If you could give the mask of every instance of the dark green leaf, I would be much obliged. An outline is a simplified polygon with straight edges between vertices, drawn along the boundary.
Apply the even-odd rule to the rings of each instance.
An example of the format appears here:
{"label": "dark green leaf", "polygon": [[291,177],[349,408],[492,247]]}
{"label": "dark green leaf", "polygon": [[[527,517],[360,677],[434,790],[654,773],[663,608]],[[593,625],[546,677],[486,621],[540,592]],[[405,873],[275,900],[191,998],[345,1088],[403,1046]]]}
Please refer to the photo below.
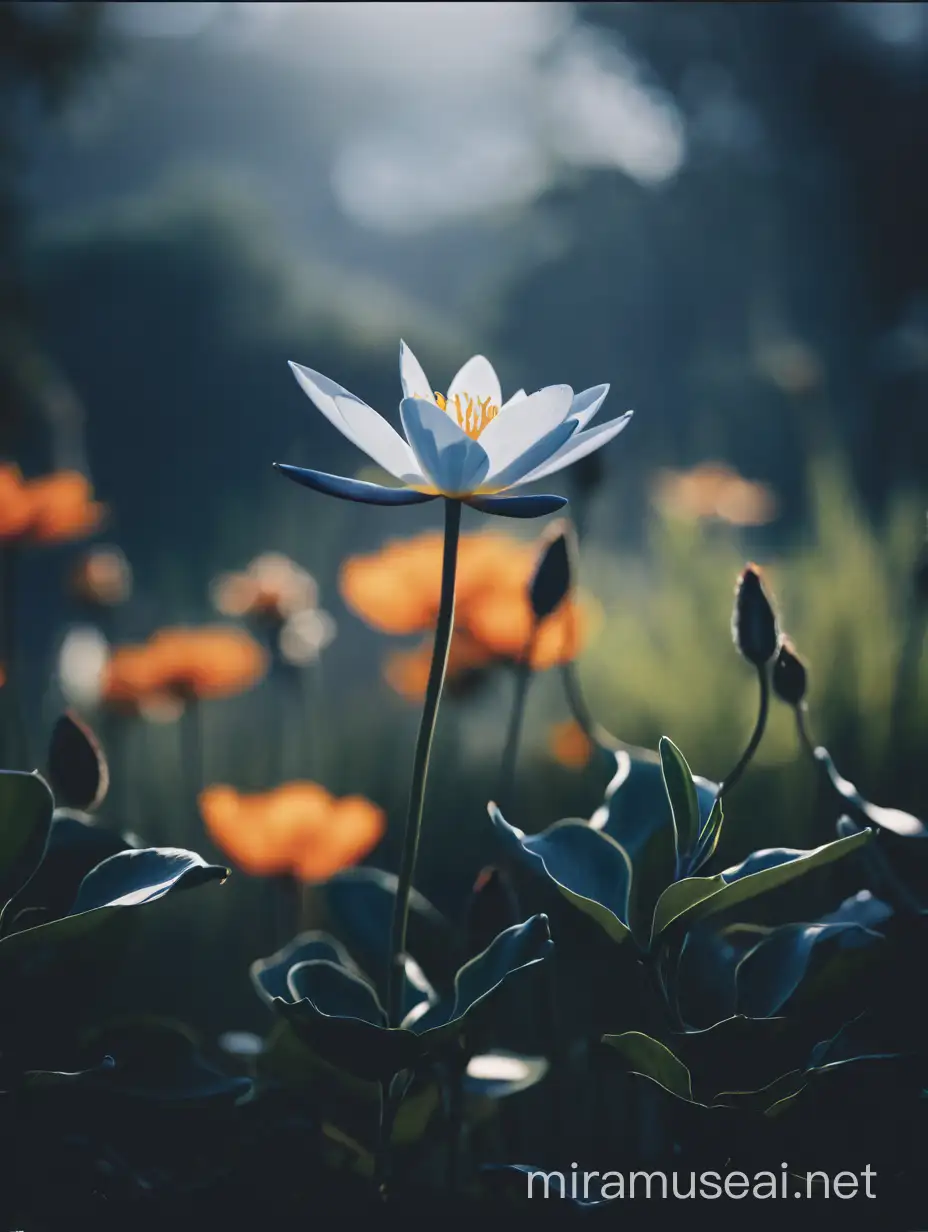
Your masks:
{"label": "dark green leaf", "polygon": [[724,819],[722,799],[718,797],[712,807],[711,811],[700,835],[696,850],[690,864],[690,873],[695,874],[710,861],[716,850],[721,835]]}
{"label": "dark green leaf", "polygon": [[20,912],[41,909],[50,920],[68,913],[74,902],[82,880],[96,866],[111,856],[130,848],[123,836],[95,824],[89,816],[56,809],[51,824],[44,853],[32,876],[13,898],[5,914],[11,929],[18,929],[17,918]]}
{"label": "dark green leaf", "polygon": [[505,821],[497,807],[491,803],[489,811],[495,826],[510,847],[514,845],[524,853],[533,869],[544,874],[572,904],[595,920],[616,941],[621,942],[629,935],[628,908],[631,879],[631,867],[627,854],[617,842],[582,821],[561,821],[538,835],[528,836]]}
{"label": "dark green leaf", "polygon": [[809,850],[781,848],[756,851],[743,862],[713,877],[688,878],[669,887],[657,902],[652,929],[652,945],[671,924],[691,923],[784,884],[810,871],[839,859],[862,846],[872,838],[872,832],[867,830]]}
{"label": "dark green leaf", "polygon": [[[590,825],[620,843],[629,856],[633,871],[628,923],[635,938],[642,947],[647,945],[655,905],[662,892],[674,881],[677,873],[673,821],[659,757],[656,753],[651,761],[641,758],[632,759],[627,752],[621,750],[614,754],[616,771],[605,792],[603,803],[590,819]],[[694,780],[700,815],[700,825],[705,827],[717,795],[718,786],[698,776]]]}
{"label": "dark green leaf", "polygon": [[620,1052],[629,1062],[632,1071],[650,1079],[671,1093],[685,1100],[692,1100],[692,1088],[689,1070],[664,1044],[648,1035],[633,1031],[621,1034],[603,1036],[603,1042]]}
{"label": "dark green leaf", "polygon": [[49,780],[57,802],[64,807],[91,811],[100,805],[105,797],[109,786],[109,774],[105,756],[97,738],[87,725],[68,711],[59,718],[53,730],[48,757]]}
{"label": "dark green leaf", "polygon": [[54,807],[52,794],[43,778],[35,773],[1,770],[0,775],[0,907],[7,902],[32,874],[41,859],[46,843]]}
{"label": "dark green leaf", "polygon": [[678,868],[683,868],[683,859],[695,849],[701,827],[698,801],[691,771],[683,755],[673,742],[666,737],[660,737],[659,749],[663,779],[672,817]]}
{"label": "dark green leaf", "polygon": [[252,1084],[248,1078],[228,1075],[209,1062],[201,1055],[196,1037],[180,1023],[156,1018],[139,1018],[110,1025],[94,1033],[87,1041],[85,1047],[104,1049],[115,1059],[115,1067],[98,1075],[95,1085],[100,1091],[159,1104],[197,1104],[238,1100],[249,1093]]}

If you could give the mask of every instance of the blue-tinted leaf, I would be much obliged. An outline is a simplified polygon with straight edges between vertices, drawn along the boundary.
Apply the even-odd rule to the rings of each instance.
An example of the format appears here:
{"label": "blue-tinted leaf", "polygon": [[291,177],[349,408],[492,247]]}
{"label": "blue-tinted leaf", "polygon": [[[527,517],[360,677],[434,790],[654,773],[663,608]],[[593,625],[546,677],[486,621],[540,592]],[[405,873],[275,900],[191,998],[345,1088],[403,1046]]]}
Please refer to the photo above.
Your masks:
{"label": "blue-tinted leaf", "polygon": [[269,957],[257,960],[251,965],[250,974],[253,985],[260,996],[270,1005],[277,998],[288,999],[287,979],[290,969],[299,964],[316,960],[325,960],[342,967],[357,976],[361,975],[360,970],[340,942],[326,933],[318,931],[308,931],[299,934],[285,946]]}
{"label": "blue-tinted leaf", "polygon": [[652,945],[671,924],[691,923],[784,884],[816,868],[821,867],[857,850],[872,838],[872,832],[867,830],[809,850],[782,848],[758,850],[740,864],[732,867],[713,877],[688,878],[669,887],[660,898],[656,906],[652,928]]}
{"label": "blue-tinted leaf", "polygon": [[837,769],[826,748],[819,747],[815,749],[815,757],[823,764],[832,783],[838,793],[865,815],[868,820],[881,829],[901,837],[919,839],[928,837],[928,828],[921,820],[899,809],[882,807],[871,803],[861,796],[854,784],[842,776]]}
{"label": "blue-tinted leaf", "polygon": [[320,1014],[341,1019],[356,1019],[379,1026],[387,1026],[387,1016],[372,987],[360,977],[331,961],[317,959],[301,962],[290,968],[287,977],[287,988],[291,1001],[309,1000]]}
{"label": "blue-tinted leaf", "polygon": [[675,744],[666,737],[661,737],[659,747],[662,775],[671,812],[674,833],[677,867],[682,869],[684,857],[694,851],[701,828],[699,808],[693,776],[685,759]]}
{"label": "blue-tinted leaf", "polygon": [[535,870],[543,873],[572,904],[595,920],[615,941],[622,942],[628,935],[628,905],[631,880],[631,866],[627,855],[618,843],[581,821],[561,821],[539,835],[527,836],[507,823],[495,805],[491,804],[488,809],[495,826],[508,845],[516,845],[533,860]]}
{"label": "blue-tinted leaf", "polygon": [[692,1100],[692,1086],[689,1070],[664,1044],[648,1035],[634,1031],[616,1035],[603,1035],[603,1042],[621,1053],[629,1063],[632,1072],[645,1076],[678,1097],[687,1100]]}
{"label": "blue-tinted leaf", "polygon": [[229,873],[227,868],[208,864],[196,853],[174,848],[148,848],[121,852],[103,861],[84,878],[70,912],[67,916],[0,938],[0,962],[18,958],[32,949],[73,940],[94,931],[121,909],[155,901],[172,892],[195,887],[214,880],[225,880]]}
{"label": "blue-tinted leaf", "polygon": [[677,999],[682,1017],[689,1027],[705,1029],[736,1014],[736,969],[741,957],[771,932],[769,928],[752,924],[732,924],[719,930],[717,922],[710,919],[691,928],[687,933],[680,951],[675,982]]}
{"label": "blue-tinted leaf", "polygon": [[52,794],[44,779],[36,773],[0,770],[0,908],[20,888],[33,872],[41,859],[45,847],[54,807]]}
{"label": "blue-tinted leaf", "polygon": [[[346,946],[383,997],[385,992],[390,959],[390,935],[397,883],[396,875],[369,866],[344,870],[319,886],[316,892],[329,930]],[[411,893],[406,947],[422,968],[431,983],[441,991],[451,987],[459,959],[453,930],[443,915],[415,889]]]}
{"label": "blue-tinted leaf", "polygon": [[484,953],[470,960],[457,973],[453,998],[445,998],[420,1016],[406,1020],[412,1031],[428,1040],[429,1047],[451,1035],[460,1033],[467,1022],[503,984],[548,956],[553,948],[547,916],[537,915],[499,935]]}
{"label": "blue-tinted leaf", "polygon": [[851,948],[881,941],[880,935],[851,922],[829,924],[817,922],[810,924],[789,924],[776,929],[743,957],[737,969],[736,978],[739,1010],[753,1017],[767,1017],[778,1013],[794,994],[808,972],[813,956],[820,947],[827,949],[832,946]]}

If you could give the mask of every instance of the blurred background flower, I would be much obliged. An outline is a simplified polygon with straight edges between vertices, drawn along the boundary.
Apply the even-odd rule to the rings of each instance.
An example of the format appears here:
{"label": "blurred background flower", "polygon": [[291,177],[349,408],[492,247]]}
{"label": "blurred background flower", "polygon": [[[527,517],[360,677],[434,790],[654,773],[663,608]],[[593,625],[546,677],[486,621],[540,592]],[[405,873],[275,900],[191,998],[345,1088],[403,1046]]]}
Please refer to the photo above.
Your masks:
{"label": "blurred background flower", "polygon": [[5,464],[0,470],[0,539],[9,542],[23,542],[42,545],[64,543],[89,536],[99,530],[105,515],[105,506],[93,500],[90,482],[84,475],[74,472],[60,472],[29,480],[24,479],[18,467]]}
{"label": "blurred background flower", "polygon": [[70,577],[70,589],[72,594],[81,601],[91,606],[110,607],[126,602],[130,597],[132,589],[132,571],[127,558],[120,549],[108,546],[96,548],[80,557],[72,570]]}
{"label": "blurred background flower", "polygon": [[568,720],[553,725],[548,732],[548,747],[550,754],[556,762],[568,769],[581,769],[587,766],[591,759],[594,747],[590,739],[575,720]]}
{"label": "blurred background flower", "polygon": [[761,526],[773,521],[777,511],[776,498],[769,486],[744,479],[730,467],[721,463],[705,463],[686,471],[659,470],[655,480],[652,497],[662,511],[671,515],[692,519],[717,519],[735,526]]}
{"label": "blurred background flower", "polygon": [[303,882],[320,881],[363,860],[377,846],[385,830],[386,819],[383,810],[359,795],[336,798],[315,782],[292,782],[263,793],[245,795],[226,785],[214,785],[201,792],[199,799],[200,811],[209,834],[230,860],[245,872],[255,876],[291,875]]}

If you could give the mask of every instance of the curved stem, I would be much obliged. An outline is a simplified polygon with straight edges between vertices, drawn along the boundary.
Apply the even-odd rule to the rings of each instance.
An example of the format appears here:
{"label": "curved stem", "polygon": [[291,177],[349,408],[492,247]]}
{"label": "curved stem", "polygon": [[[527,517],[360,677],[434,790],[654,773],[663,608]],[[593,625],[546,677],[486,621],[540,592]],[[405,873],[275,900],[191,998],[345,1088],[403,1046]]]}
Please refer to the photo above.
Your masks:
{"label": "curved stem", "polygon": [[538,631],[538,622],[535,621],[515,669],[516,689],[501,763],[496,798],[497,806],[505,817],[511,805],[514,789],[519,747],[528,691],[533,677],[533,670],[531,662]]}
{"label": "curved stem", "polygon": [[739,781],[748,765],[754,756],[763,736],[768,718],[770,689],[767,665],[759,665],[757,669],[760,692],[758,714],[753,733],[741,757],[735,766],[721,783],[718,793],[719,799]]}
{"label": "curved stem", "polygon": [[561,677],[567,702],[573,718],[586,736],[591,742],[613,752],[625,751],[637,759],[656,763],[660,760],[653,750],[643,748],[619,739],[611,733],[595,719],[589,708],[581,687],[575,661],[571,660],[561,665]]}
{"label": "curved stem", "polygon": [[454,617],[454,596],[461,513],[461,501],[445,499],[445,527],[440,600],[432,658],[416,745],[403,848],[391,930],[391,950],[387,988],[387,1010],[390,1026],[398,1026],[401,1016],[404,971],[403,956],[405,949],[409,902],[421,828],[428,763],[445,675]]}

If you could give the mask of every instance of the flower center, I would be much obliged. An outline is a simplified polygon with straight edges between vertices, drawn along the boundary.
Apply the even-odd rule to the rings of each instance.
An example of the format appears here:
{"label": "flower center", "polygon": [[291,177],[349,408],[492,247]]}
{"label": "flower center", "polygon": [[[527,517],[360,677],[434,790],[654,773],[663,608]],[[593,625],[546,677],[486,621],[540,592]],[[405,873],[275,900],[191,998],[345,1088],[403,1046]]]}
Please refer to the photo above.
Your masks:
{"label": "flower center", "polygon": [[458,424],[467,435],[475,440],[488,425],[499,414],[499,407],[492,403],[489,396],[482,400],[473,398],[467,393],[457,394],[449,401],[442,395],[436,391],[435,398],[439,408],[456,418]]}

